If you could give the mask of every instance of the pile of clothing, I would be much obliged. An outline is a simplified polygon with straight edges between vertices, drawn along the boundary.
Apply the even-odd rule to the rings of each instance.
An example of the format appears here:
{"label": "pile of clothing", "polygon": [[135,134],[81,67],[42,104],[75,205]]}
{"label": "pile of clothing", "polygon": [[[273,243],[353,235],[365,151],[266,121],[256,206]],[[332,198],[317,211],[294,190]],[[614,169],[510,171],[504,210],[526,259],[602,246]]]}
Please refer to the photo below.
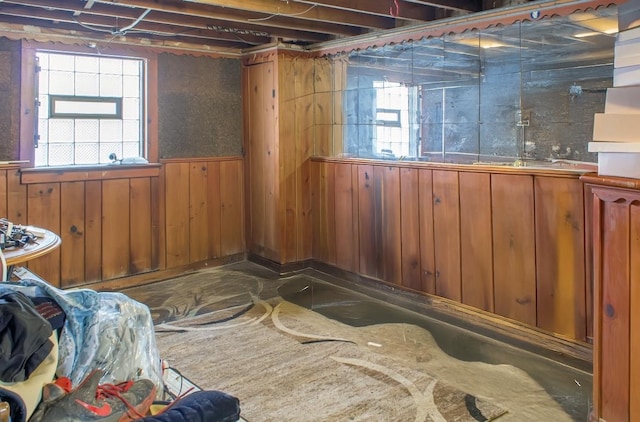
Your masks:
{"label": "pile of clothing", "polygon": [[[238,421],[240,411],[238,399],[218,391],[201,391],[182,398],[166,407],[156,416],[148,416],[153,403],[164,400],[164,387],[161,362],[156,345],[152,319],[148,307],[118,292],[98,292],[88,289],[60,290],[39,279],[25,279],[14,283],[0,283],[0,400],[9,405],[12,422],[32,421],[37,422],[124,421],[132,420],[155,421]],[[159,419],[172,415],[175,419]]]}

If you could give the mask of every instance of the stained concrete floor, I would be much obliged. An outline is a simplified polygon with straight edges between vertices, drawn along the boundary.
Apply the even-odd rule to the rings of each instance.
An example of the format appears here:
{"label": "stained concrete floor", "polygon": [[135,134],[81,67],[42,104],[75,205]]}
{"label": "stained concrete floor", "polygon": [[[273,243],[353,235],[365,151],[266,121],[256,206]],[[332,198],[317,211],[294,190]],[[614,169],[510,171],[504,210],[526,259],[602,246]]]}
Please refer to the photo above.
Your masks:
{"label": "stained concrete floor", "polygon": [[[228,282],[230,291],[238,288],[238,274],[260,281],[258,287],[251,293],[263,300],[278,296],[297,305],[310,309],[324,316],[354,327],[361,327],[389,323],[404,323],[421,327],[430,333],[439,347],[451,357],[466,362],[482,362],[494,365],[510,365],[523,371],[539,384],[554,401],[558,404],[571,420],[587,421],[592,387],[592,377],[587,363],[571,360],[559,361],[534,351],[525,350],[487,336],[480,335],[473,331],[473,327],[461,327],[436,319],[425,305],[417,303],[411,304],[406,295],[400,296],[396,293],[367,287],[330,276],[317,270],[308,269],[296,274],[281,276],[259,265],[245,261],[220,268],[229,272]],[[124,291],[153,308],[161,304],[166,307],[166,297],[150,285]],[[206,302],[206,295],[220,295],[221,291],[213,292],[207,291],[206,286],[189,281],[185,278],[184,290],[191,290],[201,304]],[[170,282],[180,282],[180,277]]]}

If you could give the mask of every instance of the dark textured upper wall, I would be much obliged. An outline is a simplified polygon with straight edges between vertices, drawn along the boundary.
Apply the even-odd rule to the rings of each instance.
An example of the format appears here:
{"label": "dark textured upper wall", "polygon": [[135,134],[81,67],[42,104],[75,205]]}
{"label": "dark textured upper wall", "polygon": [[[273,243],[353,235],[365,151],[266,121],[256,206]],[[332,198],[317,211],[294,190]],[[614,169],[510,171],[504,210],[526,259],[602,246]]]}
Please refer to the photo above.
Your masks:
{"label": "dark textured upper wall", "polygon": [[5,38],[0,38],[0,161],[10,161],[19,159],[20,115],[20,84],[21,68],[20,64],[21,56],[21,45],[19,41],[12,41]]}
{"label": "dark textured upper wall", "polygon": [[241,74],[242,70],[241,61],[236,59],[181,56],[169,54],[159,54],[158,61],[159,158],[178,158],[240,155],[242,151],[243,139]]}

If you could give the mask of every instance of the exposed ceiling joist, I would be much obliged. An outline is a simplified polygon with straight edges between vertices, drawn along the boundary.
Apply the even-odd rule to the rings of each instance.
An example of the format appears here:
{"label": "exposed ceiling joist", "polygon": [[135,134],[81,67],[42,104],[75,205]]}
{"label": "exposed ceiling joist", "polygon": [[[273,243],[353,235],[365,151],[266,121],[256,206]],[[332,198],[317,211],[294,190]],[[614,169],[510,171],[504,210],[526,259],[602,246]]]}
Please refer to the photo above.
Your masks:
{"label": "exposed ceiling joist", "polygon": [[[77,38],[113,40],[113,36],[122,36],[121,42],[145,43],[149,41],[159,44],[168,43],[183,44],[187,50],[221,51],[254,51],[256,46],[271,45],[275,42],[316,49],[318,45],[341,42],[353,37],[377,37],[385,31],[396,31],[445,18],[482,11],[480,6],[492,3],[485,0],[0,0],[0,23],[19,29],[19,25],[28,25],[40,28],[42,33],[49,32]],[[508,0],[498,0],[497,8]]]}

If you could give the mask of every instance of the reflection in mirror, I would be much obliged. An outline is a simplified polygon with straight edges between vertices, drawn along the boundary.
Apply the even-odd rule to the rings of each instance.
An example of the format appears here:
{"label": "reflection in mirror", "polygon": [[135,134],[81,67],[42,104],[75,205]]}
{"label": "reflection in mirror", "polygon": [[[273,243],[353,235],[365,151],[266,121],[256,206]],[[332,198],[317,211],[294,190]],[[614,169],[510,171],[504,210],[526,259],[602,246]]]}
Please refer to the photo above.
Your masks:
{"label": "reflection in mirror", "polygon": [[348,54],[346,91],[343,96],[344,130],[344,152],[346,156],[382,159],[407,159],[456,163],[548,161],[560,160],[595,162],[598,156],[587,152],[587,144],[591,140],[594,114],[604,111],[606,89],[612,86],[614,41],[617,30],[617,9],[613,6],[598,10],[489,28],[354,51]]}

